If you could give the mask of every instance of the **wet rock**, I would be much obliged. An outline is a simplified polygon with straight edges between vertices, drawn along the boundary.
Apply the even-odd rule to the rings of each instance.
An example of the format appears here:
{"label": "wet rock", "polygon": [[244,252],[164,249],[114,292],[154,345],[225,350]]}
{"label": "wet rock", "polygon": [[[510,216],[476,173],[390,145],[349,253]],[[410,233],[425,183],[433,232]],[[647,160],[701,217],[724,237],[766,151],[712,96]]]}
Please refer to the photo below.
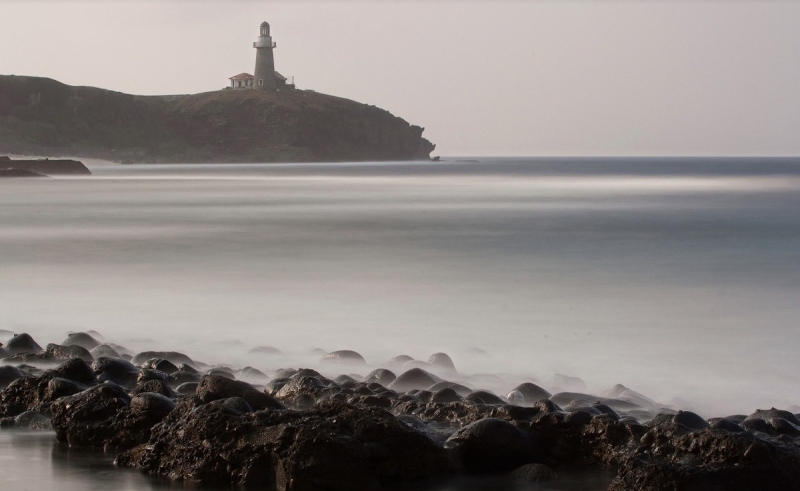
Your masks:
{"label": "wet rock", "polygon": [[263,381],[268,379],[267,375],[263,372],[255,368],[249,366],[242,369],[240,373],[242,377],[255,380]]}
{"label": "wet rock", "polygon": [[182,353],[171,351],[147,351],[136,354],[131,361],[134,365],[140,365],[150,359],[156,358],[168,360],[175,365],[186,364],[192,366],[196,366],[196,363],[188,356]]}
{"label": "wet rock", "polygon": [[207,375],[211,376],[220,377],[226,378],[231,380],[235,380],[235,375],[229,371],[225,370],[216,369],[212,369],[207,372]]}
{"label": "wet rock", "polygon": [[27,333],[21,333],[13,336],[8,342],[4,348],[13,355],[24,353],[40,353],[45,350]]}
{"label": "wet rock", "polygon": [[177,366],[168,360],[159,358],[153,358],[146,361],[139,366],[143,369],[148,369],[157,370],[164,373],[168,375],[176,372],[179,370]]}
{"label": "wet rock", "polygon": [[619,466],[619,472],[609,488],[610,491],[657,490],[772,490],[795,489],[800,479],[800,455],[796,447],[778,442],[770,442],[746,432],[735,433],[707,428],[681,434],[666,426],[659,426],[650,430],[641,440],[641,446],[635,453],[625,456]]}
{"label": "wet rock", "polygon": [[450,356],[445,353],[438,352],[431,355],[427,361],[431,365],[450,371],[455,372],[456,370],[455,366]]}
{"label": "wet rock", "polygon": [[446,381],[441,381],[430,386],[425,390],[435,393],[442,389],[447,388],[453,389],[458,394],[463,397],[471,393],[472,389],[466,386],[457,383]]}
{"label": "wet rock", "polygon": [[145,393],[155,393],[170,398],[176,398],[179,396],[170,387],[166,381],[161,379],[146,379],[138,382],[135,388],[130,392],[131,396],[136,396]]}
{"label": "wet rock", "polygon": [[681,424],[693,430],[698,430],[707,428],[709,425],[707,421],[695,413],[687,411],[679,411],[673,418],[673,423]]}
{"label": "wet rock", "polygon": [[351,350],[340,350],[332,352],[320,359],[320,363],[352,364],[355,365],[366,365],[366,361],[363,356],[356,352]]}
{"label": "wet rock", "polygon": [[81,347],[88,351],[89,351],[102,344],[88,333],[80,332],[70,333],[67,338],[60,344],[64,346],[71,346],[76,345]]}
{"label": "wet rock", "polygon": [[793,438],[800,437],[800,427],[783,418],[773,417],[768,421],[769,425],[773,427],[775,435],[787,435]]}
{"label": "wet rock", "polygon": [[229,410],[239,414],[245,414],[250,413],[254,411],[250,404],[241,397],[229,397],[231,398],[219,399],[211,402],[210,405],[216,405],[221,406]]}
{"label": "wet rock", "polygon": [[90,353],[95,360],[101,357],[112,358],[121,358],[120,353],[110,346],[106,344],[101,344],[90,350]]}
{"label": "wet rock", "polygon": [[291,378],[276,378],[271,380],[267,383],[265,388],[265,392],[273,396],[275,396],[282,388],[284,386],[292,380]]}
{"label": "wet rock", "polygon": [[330,389],[316,377],[310,376],[305,377],[292,378],[285,384],[281,388],[275,395],[277,399],[298,408],[306,409],[314,405],[316,401],[325,395],[329,395],[337,390]]}
{"label": "wet rock", "polygon": [[497,405],[507,404],[503,399],[496,395],[488,391],[482,390],[472,392],[463,398],[466,401],[471,401],[484,404]]}
{"label": "wet rock", "polygon": [[550,398],[552,394],[543,388],[533,383],[522,383],[514,388],[509,394],[508,398],[511,402],[513,392],[518,392],[521,396],[521,397],[514,395],[514,404],[521,405],[531,405],[537,402],[537,401]]}
{"label": "wet rock", "polygon": [[8,358],[9,358],[13,355],[10,352],[3,347],[2,343],[0,343],[0,360]]}
{"label": "wet rock", "polygon": [[460,395],[452,388],[444,388],[434,393],[431,397],[431,402],[442,403],[457,402],[462,399]]}
{"label": "wet rock", "polygon": [[182,384],[189,382],[199,382],[202,378],[199,374],[180,370],[169,375],[168,381],[171,387],[176,387]]}
{"label": "wet rock", "polygon": [[180,395],[192,395],[196,393],[199,382],[187,382],[179,385],[175,390],[176,393]]}
{"label": "wet rock", "polygon": [[397,376],[390,370],[381,368],[374,370],[367,375],[364,380],[365,383],[377,383],[385,387],[387,387],[396,380]]}
{"label": "wet rock", "polygon": [[523,483],[533,483],[548,482],[555,478],[556,475],[552,468],[544,464],[532,463],[534,464],[527,464],[519,467],[510,473],[510,477],[515,481]]}
{"label": "wet rock", "polygon": [[396,380],[389,385],[388,388],[400,392],[406,392],[415,389],[424,389],[431,386],[440,381],[436,376],[419,368],[413,368],[398,376]]}
{"label": "wet rock", "polygon": [[744,430],[740,425],[733,421],[726,419],[721,418],[716,420],[712,423],[710,423],[710,427],[716,429],[720,429],[736,433],[744,431]]}
{"label": "wet rock", "polygon": [[85,384],[93,384],[96,380],[93,369],[85,361],[79,358],[73,358],[64,362],[53,369],[48,371],[54,377],[59,377]]}
{"label": "wet rock", "polygon": [[87,446],[100,448],[116,446],[122,444],[130,443],[130,435],[125,433],[120,423],[123,418],[121,413],[129,410],[130,398],[123,388],[111,382],[106,382],[80,393],[59,399],[52,403],[51,408],[53,415],[52,423],[58,440],[76,446]]}
{"label": "wet rock", "polygon": [[357,408],[344,404],[329,402],[306,411],[264,411],[242,414],[209,404],[193,408],[188,400],[170,414],[161,425],[156,426],[149,442],[119,456],[118,464],[189,481],[230,483],[275,489],[372,491],[386,484],[415,481],[422,478],[441,475],[449,471],[445,452],[425,435],[401,422],[383,410],[372,408]]}
{"label": "wet rock", "polygon": [[13,427],[22,429],[43,430],[53,430],[52,422],[50,418],[36,411],[27,411],[13,418]]}
{"label": "wet rock", "polygon": [[343,385],[341,384],[349,383],[356,384],[357,382],[354,377],[347,375],[343,374],[334,378],[332,381],[338,385]]}
{"label": "wet rock", "polygon": [[5,389],[12,382],[25,376],[25,375],[21,370],[16,367],[9,365],[2,365],[0,368],[0,389]]}
{"label": "wet rock", "polygon": [[75,381],[62,378],[54,378],[48,381],[43,399],[49,401],[53,401],[59,398],[76,394],[81,392],[87,389],[87,386]]}
{"label": "wet rock", "polygon": [[508,422],[497,418],[486,418],[466,426],[455,433],[447,440],[446,447],[452,449],[462,469],[468,473],[492,473],[509,471],[525,464],[534,462],[536,458],[533,439],[530,434]]}
{"label": "wet rock", "polygon": [[748,419],[740,423],[740,427],[749,432],[758,432],[770,434],[773,434],[774,428],[768,424],[765,420],[756,418],[758,419]]}
{"label": "wet rock", "polygon": [[384,365],[389,367],[393,369],[397,369],[402,367],[406,363],[415,359],[410,356],[406,355],[399,355],[394,357],[387,361]]}
{"label": "wet rock", "polygon": [[53,344],[51,343],[46,346],[46,353],[50,353],[55,360],[67,360],[73,358],[78,358],[88,363],[92,363],[94,359],[90,352],[84,348],[78,345],[64,346]]}
{"label": "wet rock", "polygon": [[203,403],[207,403],[214,400],[232,397],[240,397],[245,400],[256,410],[265,408],[276,409],[284,409],[283,405],[268,394],[258,391],[251,385],[244,382],[228,379],[224,377],[211,375],[203,377],[197,388],[196,394]]}
{"label": "wet rock", "polygon": [[763,410],[759,409],[752,414],[747,416],[746,420],[759,419],[767,421],[773,418],[781,418],[797,426],[800,426],[800,418],[796,415],[788,411],[776,409],[774,407],[768,410]]}
{"label": "wet rock", "polygon": [[129,362],[120,358],[110,358],[102,357],[95,360],[92,365],[92,369],[99,381],[109,381],[124,387],[133,387],[137,381],[140,371],[136,366]]}
{"label": "wet rock", "polygon": [[130,400],[130,409],[133,414],[155,421],[160,421],[168,415],[175,407],[175,403],[168,397],[160,393],[146,392],[141,392]]}

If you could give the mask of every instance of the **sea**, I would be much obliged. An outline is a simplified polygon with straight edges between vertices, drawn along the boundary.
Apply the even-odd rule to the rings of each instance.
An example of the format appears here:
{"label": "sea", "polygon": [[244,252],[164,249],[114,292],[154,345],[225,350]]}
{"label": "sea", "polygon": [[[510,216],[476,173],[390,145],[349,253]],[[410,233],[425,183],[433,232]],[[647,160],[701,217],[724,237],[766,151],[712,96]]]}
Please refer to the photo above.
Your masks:
{"label": "sea", "polygon": [[[0,330],[30,333],[40,344],[61,342],[68,332],[94,330],[105,339],[132,349],[177,349],[205,363],[256,367],[267,373],[281,367],[317,366],[320,351],[348,349],[362,353],[371,369],[402,353],[423,361],[434,352],[448,352],[460,374],[501,395],[520,381],[533,381],[552,391],[577,388],[597,395],[620,383],[668,407],[695,411],[705,417],[752,413],[756,408],[800,409],[800,158],[444,158],[439,162],[224,165],[125,165],[87,161],[93,176],[3,180],[0,184]],[[4,489],[163,489],[177,485],[113,467],[113,456],[64,447],[48,432],[0,430],[0,466]],[[249,351],[266,345],[280,351],[270,356]],[[440,490],[477,489],[474,485],[448,485]]]}

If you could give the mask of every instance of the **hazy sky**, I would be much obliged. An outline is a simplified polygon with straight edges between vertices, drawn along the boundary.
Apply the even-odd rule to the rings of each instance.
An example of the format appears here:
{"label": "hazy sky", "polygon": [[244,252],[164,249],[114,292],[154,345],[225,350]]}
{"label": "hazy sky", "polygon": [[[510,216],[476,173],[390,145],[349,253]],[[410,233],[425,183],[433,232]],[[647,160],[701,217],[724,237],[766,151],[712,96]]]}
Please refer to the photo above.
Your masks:
{"label": "hazy sky", "polygon": [[468,1],[315,1],[35,1],[15,2],[0,0],[0,73],[46,76],[74,85],[89,85],[138,94],[189,93],[221,89],[230,75],[253,71],[258,25],[265,19],[272,25],[277,70],[295,79],[298,86],[376,105],[427,129],[424,135],[439,146],[433,154],[452,155],[800,155],[800,2],[738,1]]}

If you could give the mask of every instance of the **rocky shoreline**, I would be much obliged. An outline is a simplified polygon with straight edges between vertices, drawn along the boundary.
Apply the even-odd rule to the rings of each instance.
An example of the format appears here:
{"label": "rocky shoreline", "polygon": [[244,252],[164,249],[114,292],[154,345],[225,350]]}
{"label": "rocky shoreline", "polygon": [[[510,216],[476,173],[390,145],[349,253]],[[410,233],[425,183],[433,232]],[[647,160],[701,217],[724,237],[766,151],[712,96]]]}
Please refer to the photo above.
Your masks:
{"label": "rocky shoreline", "polygon": [[467,386],[448,355],[438,352],[424,362],[398,356],[363,376],[354,374],[367,366],[362,356],[350,350],[323,354],[318,368],[286,368],[265,373],[252,367],[209,366],[182,353],[158,351],[133,353],[90,332],[70,334],[63,342],[42,346],[28,334],[14,335],[0,350],[0,427],[21,427],[55,431],[56,439],[69,445],[96,448],[117,454],[116,464],[181,481],[283,490],[374,490],[458,479],[464,476],[494,476],[522,486],[567,479],[590,472],[609,476],[608,490],[764,490],[795,489],[800,479],[800,416],[775,408],[705,420],[693,412],[672,410],[620,385],[601,396],[576,392],[552,393],[528,381],[501,395]]}

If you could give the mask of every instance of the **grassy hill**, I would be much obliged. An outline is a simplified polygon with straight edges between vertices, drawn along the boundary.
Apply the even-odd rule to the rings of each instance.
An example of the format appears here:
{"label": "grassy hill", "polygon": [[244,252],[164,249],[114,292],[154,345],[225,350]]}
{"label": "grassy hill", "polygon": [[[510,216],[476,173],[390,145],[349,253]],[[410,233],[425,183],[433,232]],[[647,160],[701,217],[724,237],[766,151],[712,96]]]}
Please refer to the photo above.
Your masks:
{"label": "grassy hill", "polygon": [[435,146],[422,137],[423,128],[414,126],[382,109],[345,99],[309,91],[289,90],[274,92],[251,90],[224,90],[192,95],[168,96],[138,96],[89,87],[72,87],[48,78],[17,76],[0,76],[0,153],[95,157],[131,163],[180,162],[306,162],[427,159]]}

